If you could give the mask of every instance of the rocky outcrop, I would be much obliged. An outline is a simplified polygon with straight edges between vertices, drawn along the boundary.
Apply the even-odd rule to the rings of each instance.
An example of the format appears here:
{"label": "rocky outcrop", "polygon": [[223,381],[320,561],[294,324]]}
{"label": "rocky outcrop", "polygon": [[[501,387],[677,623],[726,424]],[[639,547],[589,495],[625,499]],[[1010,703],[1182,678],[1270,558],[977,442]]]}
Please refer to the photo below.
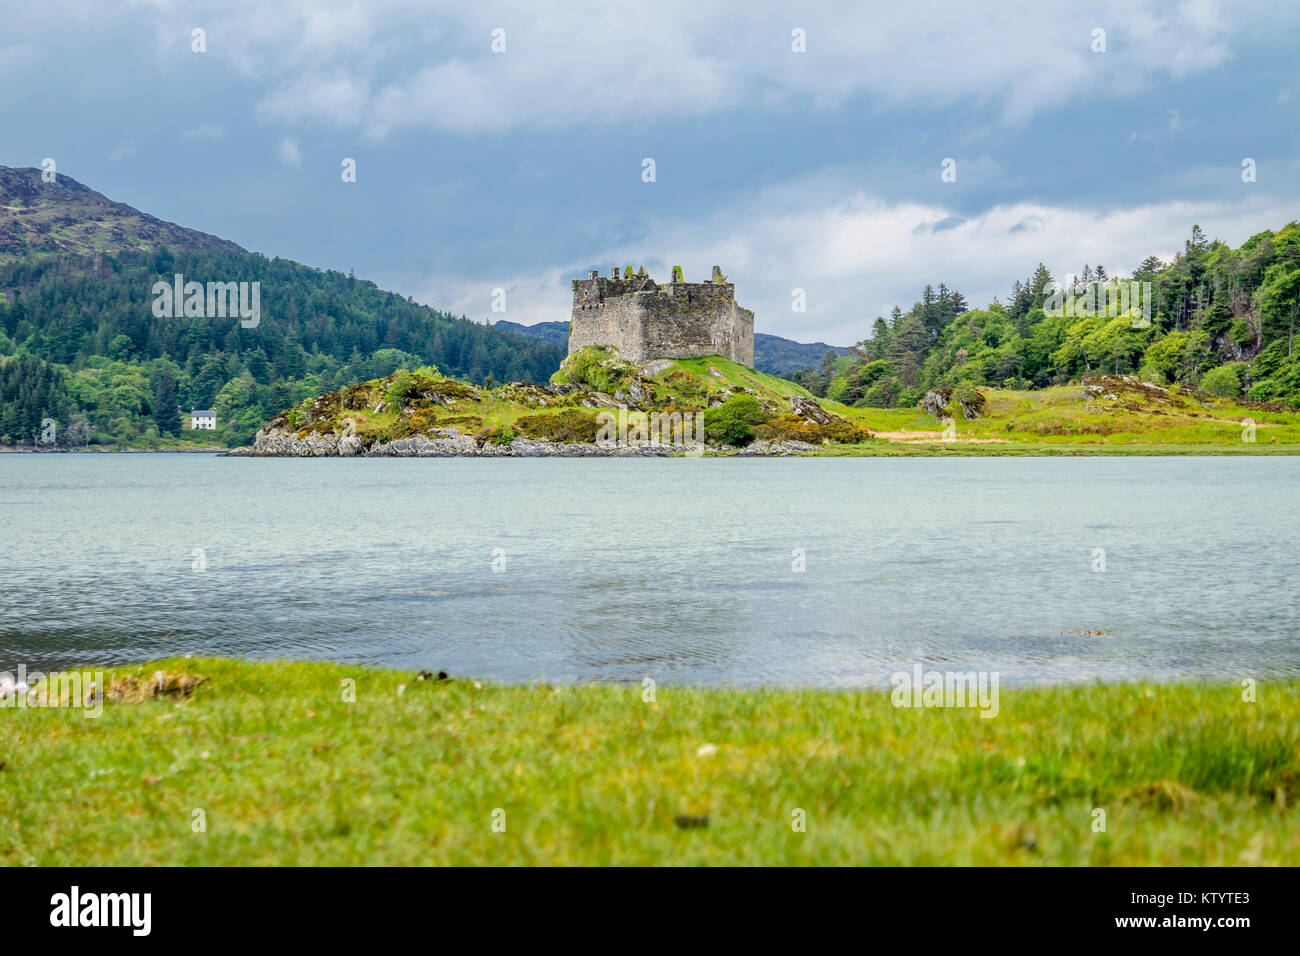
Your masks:
{"label": "rocky outcrop", "polygon": [[951,399],[951,389],[929,389],[919,402],[920,407],[927,413],[935,417],[940,418],[945,416],[947,407]]}
{"label": "rocky outcrop", "polygon": [[368,444],[354,436],[311,434],[302,435],[283,428],[265,428],[257,433],[253,446],[233,450],[228,454],[235,457],[435,457],[663,457],[682,454],[683,448],[664,445],[622,446],[603,447],[595,444],[553,442],[519,437],[506,444],[480,441],[453,428],[434,429],[430,434]]}
{"label": "rocky outcrop", "polygon": [[817,446],[806,442],[794,440],[776,441],[763,441],[759,440],[752,443],[736,453],[736,457],[762,457],[800,455],[815,451]]}
{"label": "rocky outcrop", "polygon": [[973,390],[966,394],[959,392],[956,396],[959,405],[966,420],[972,421],[982,416],[985,412],[986,402],[984,394],[977,390]]}
{"label": "rocky outcrop", "polygon": [[938,418],[946,418],[948,405],[955,397],[965,419],[974,420],[982,416],[985,409],[985,397],[979,390],[966,387],[955,390],[947,388],[936,388],[928,390],[918,404],[926,412]]}
{"label": "rocky outcrop", "polygon": [[791,396],[791,408],[793,413],[809,423],[822,425],[829,424],[832,420],[832,416],[827,412],[813,399],[798,395]]}
{"label": "rocky outcrop", "polygon": [[[263,428],[257,433],[253,446],[235,449],[226,454],[232,457],[400,457],[404,458],[499,457],[533,458],[546,457],[674,457],[688,453],[680,446],[650,444],[635,446],[604,446],[595,444],[554,442],[519,437],[504,445],[480,440],[449,427],[434,430],[429,434],[366,445],[358,437],[314,434],[300,435],[286,428]],[[801,455],[815,450],[816,446],[807,442],[791,441],[757,441],[739,451],[725,446],[710,446],[707,451],[746,457]]]}
{"label": "rocky outcrop", "polygon": [[616,391],[613,397],[617,403],[635,408],[647,399],[647,390],[634,381],[627,385],[626,391],[621,389]]}

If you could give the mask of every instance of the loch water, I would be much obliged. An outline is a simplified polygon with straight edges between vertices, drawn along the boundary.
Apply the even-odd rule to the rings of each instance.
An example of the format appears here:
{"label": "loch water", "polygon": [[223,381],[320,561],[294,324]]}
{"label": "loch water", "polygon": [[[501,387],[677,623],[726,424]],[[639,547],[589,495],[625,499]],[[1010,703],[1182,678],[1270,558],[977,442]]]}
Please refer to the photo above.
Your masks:
{"label": "loch water", "polygon": [[1300,676],[1300,457],[777,459],[241,459],[191,454],[13,454],[0,459],[0,668],[89,666],[183,654],[318,659],[436,670],[504,681],[642,681],[720,685],[887,686],[891,674],[914,667],[999,673],[1003,685],[1108,680]]}

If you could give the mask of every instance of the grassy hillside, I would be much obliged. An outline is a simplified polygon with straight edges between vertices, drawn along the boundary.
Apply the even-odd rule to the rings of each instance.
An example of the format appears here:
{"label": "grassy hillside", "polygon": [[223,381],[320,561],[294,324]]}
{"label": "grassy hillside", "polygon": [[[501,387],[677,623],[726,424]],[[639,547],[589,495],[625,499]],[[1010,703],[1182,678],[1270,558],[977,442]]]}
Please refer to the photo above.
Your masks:
{"label": "grassy hillside", "polygon": [[777,401],[797,395],[811,397],[807,390],[788,380],[761,372],[720,356],[712,356],[690,359],[661,360],[641,365],[620,360],[616,354],[604,349],[588,348],[567,360],[551,379],[555,384],[604,385],[603,391],[612,392],[626,386],[638,377],[641,368],[648,368],[652,373],[648,378],[662,387],[663,394],[684,402],[700,389],[710,396],[747,389],[761,399]]}
{"label": "grassy hillside", "polygon": [[177,659],[115,670],[105,682],[115,690],[96,720],[72,709],[9,710],[0,726],[0,858],[12,865],[772,864],[1213,865],[1300,865],[1300,750],[1300,683],[1261,683],[1255,703],[1245,703],[1238,685],[1098,685],[1002,691],[996,718],[966,708],[894,708],[887,691],[699,689],[660,685],[648,701],[641,685],[507,686],[329,664]]}
{"label": "grassy hillside", "polygon": [[892,446],[915,446],[917,451],[998,454],[1024,450],[1120,454],[1133,449],[1177,451],[1214,449],[1216,453],[1300,453],[1300,413],[1282,406],[1198,394],[1189,389],[1157,387],[1132,376],[1086,376],[1082,383],[1035,390],[979,389],[985,399],[983,415],[968,420],[957,402],[951,402],[944,413],[951,423],[950,440],[944,441],[945,423],[918,407],[893,409],[853,408],[822,400],[823,406],[868,429]]}

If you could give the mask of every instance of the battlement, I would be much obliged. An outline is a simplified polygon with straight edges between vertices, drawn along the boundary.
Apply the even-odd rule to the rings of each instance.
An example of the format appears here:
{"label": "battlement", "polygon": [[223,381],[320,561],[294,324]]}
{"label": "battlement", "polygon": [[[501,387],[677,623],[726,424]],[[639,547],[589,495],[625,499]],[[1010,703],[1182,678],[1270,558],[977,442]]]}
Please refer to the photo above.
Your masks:
{"label": "battlement", "polygon": [[635,362],[661,358],[685,358],[716,354],[753,367],[753,313],[735,304],[734,285],[726,280],[716,265],[710,282],[684,282],[680,268],[673,269],[673,281],[659,284],[642,267],[639,271],[612,269],[608,278],[591,269],[588,278],[572,280],[573,302],[569,343],[569,355],[590,344],[617,348],[623,357]]}

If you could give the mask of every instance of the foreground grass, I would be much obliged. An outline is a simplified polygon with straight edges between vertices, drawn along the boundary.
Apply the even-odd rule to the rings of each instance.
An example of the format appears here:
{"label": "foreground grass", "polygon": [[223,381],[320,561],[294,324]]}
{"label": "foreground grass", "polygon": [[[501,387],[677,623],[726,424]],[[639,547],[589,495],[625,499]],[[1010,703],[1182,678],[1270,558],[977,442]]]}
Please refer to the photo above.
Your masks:
{"label": "foreground grass", "polygon": [[[641,686],[502,686],[327,664],[180,659],[119,670],[148,676],[158,669],[202,674],[209,679],[186,700],[109,701],[97,720],[74,710],[0,710],[0,855],[8,864],[900,864],[1299,864],[1300,681],[1260,684],[1257,703],[1244,703],[1236,685],[1121,685],[1003,691],[999,716],[988,720],[969,709],[894,709],[884,691],[659,689],[647,703]],[[1093,832],[1094,809],[1106,811],[1106,832]],[[806,814],[806,832],[792,828],[797,809]],[[355,680],[355,704],[344,701],[348,678]],[[193,832],[198,809],[206,819],[206,832]]]}

